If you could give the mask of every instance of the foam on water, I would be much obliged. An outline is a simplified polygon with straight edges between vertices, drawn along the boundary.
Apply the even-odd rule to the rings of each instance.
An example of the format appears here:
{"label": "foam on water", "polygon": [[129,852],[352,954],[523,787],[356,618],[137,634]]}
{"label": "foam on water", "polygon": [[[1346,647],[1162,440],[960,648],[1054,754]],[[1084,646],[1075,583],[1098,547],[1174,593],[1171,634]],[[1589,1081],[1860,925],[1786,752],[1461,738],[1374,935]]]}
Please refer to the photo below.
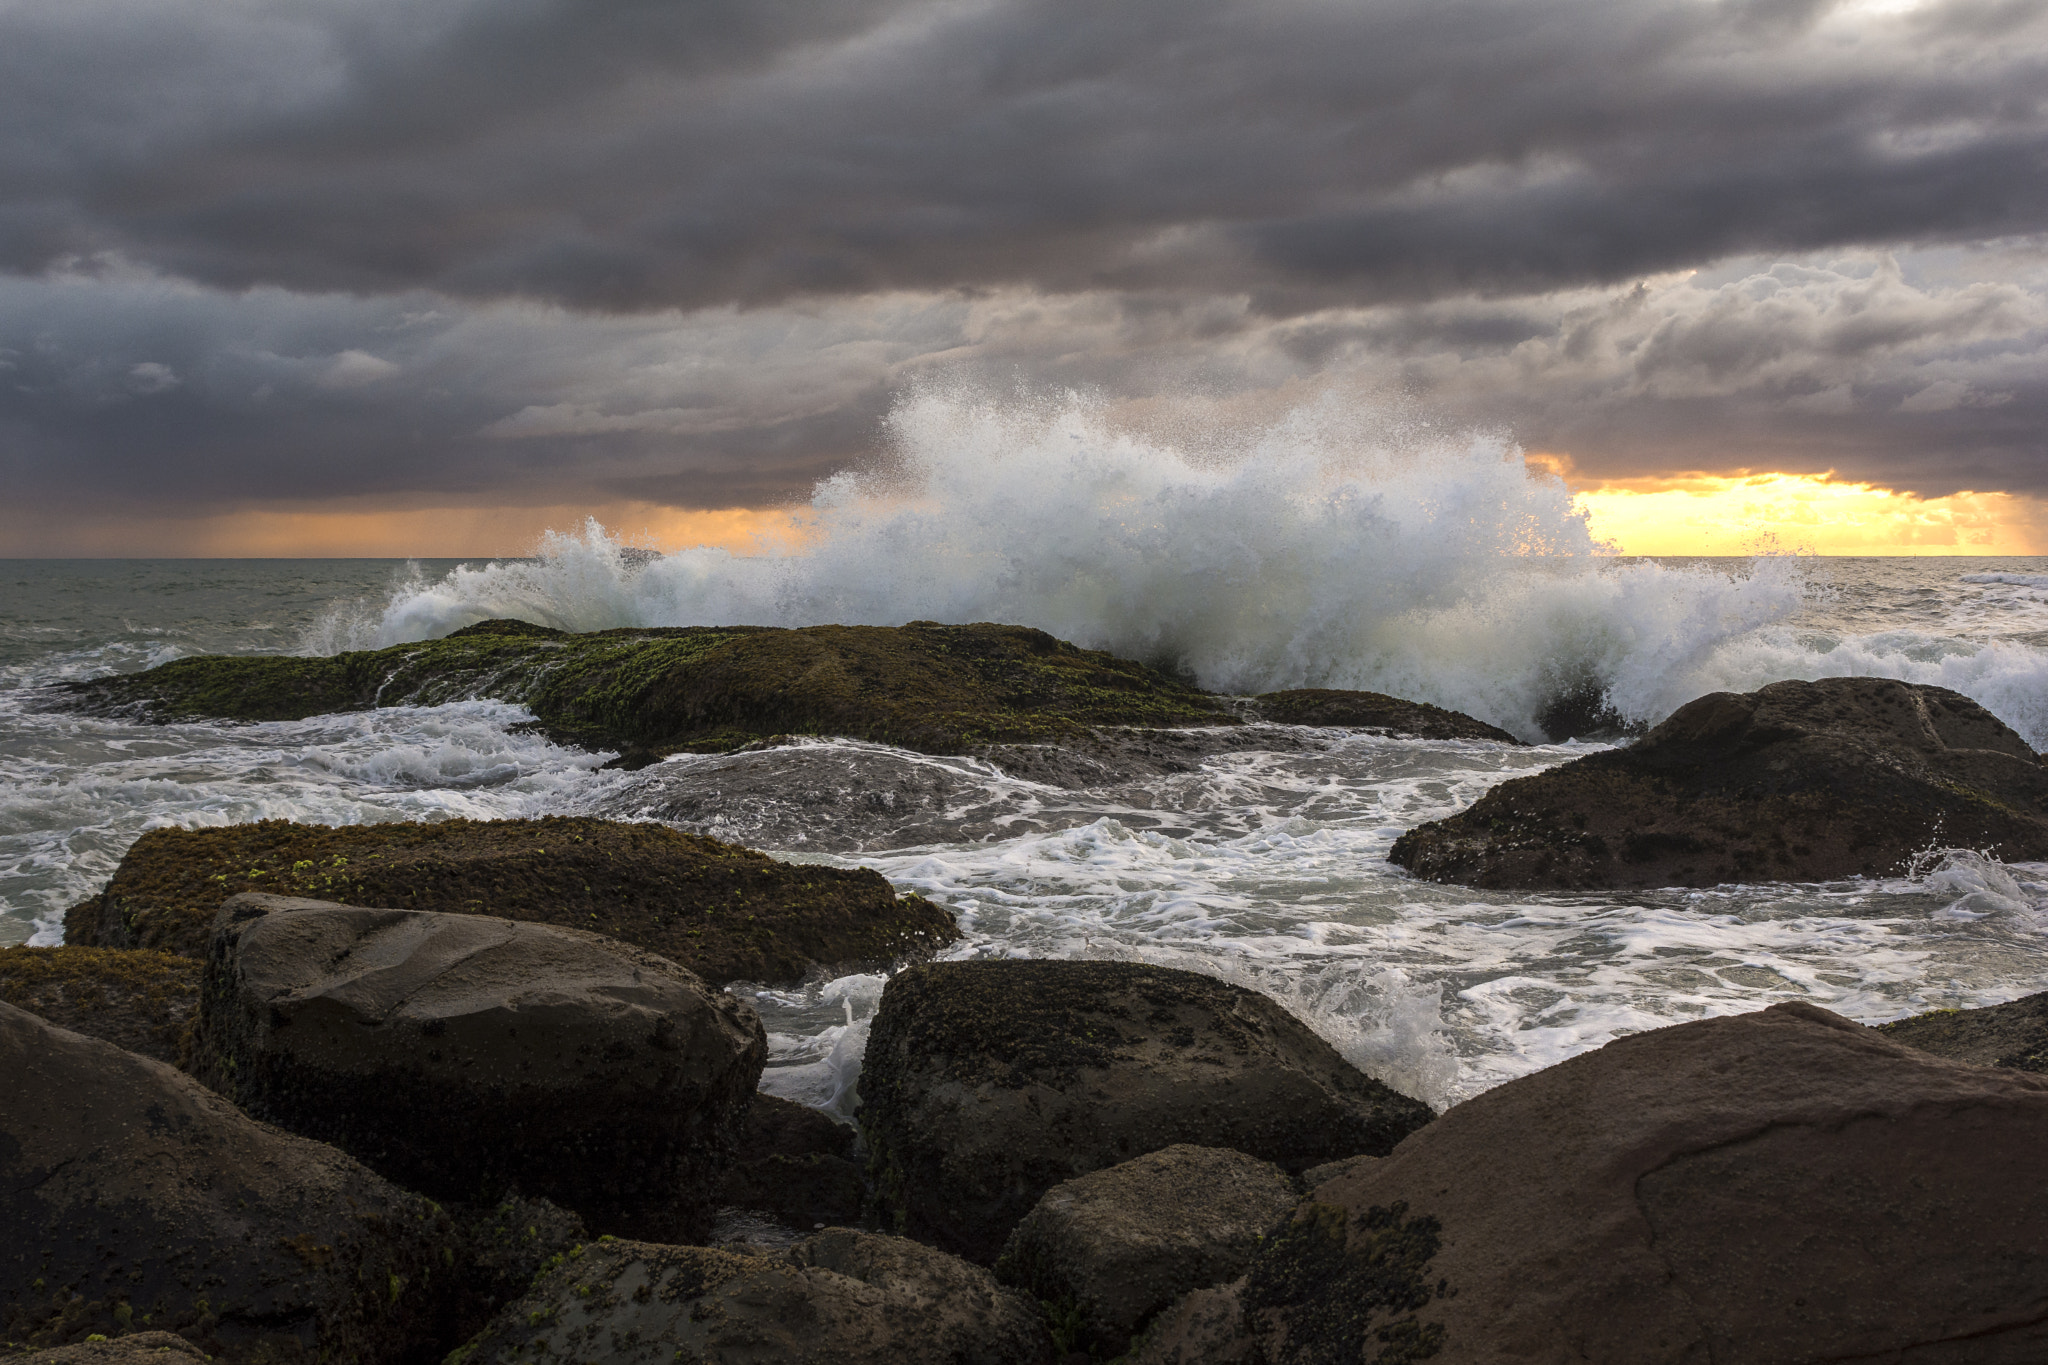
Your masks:
{"label": "foam on water", "polygon": [[[1240,694],[1312,685],[1384,691],[1465,711],[1531,740],[1587,732],[1595,716],[1640,728],[1709,690],[1745,690],[1782,678],[1866,674],[1947,685],[1977,698],[2038,744],[2048,744],[2048,653],[2004,640],[2024,608],[2048,628],[2048,607],[2006,573],[1969,576],[1984,591],[1912,629],[1844,630],[1827,616],[1824,567],[1792,555],[1688,565],[1605,557],[1559,479],[1527,467],[1508,441],[1379,422],[1332,399],[1308,406],[1220,451],[1120,431],[1103,409],[1080,399],[1008,402],[929,393],[906,400],[889,419],[892,458],[882,469],[823,481],[804,516],[801,543],[746,556],[705,547],[645,560],[592,524],[579,535],[550,535],[536,559],[423,575],[386,599],[330,613],[305,641],[322,651],[429,638],[491,616],[515,616],[578,631],[631,625],[898,624],[911,619],[1023,622],[1083,644],[1185,671],[1209,689]],[[1890,626],[1900,603],[1874,609]]]}

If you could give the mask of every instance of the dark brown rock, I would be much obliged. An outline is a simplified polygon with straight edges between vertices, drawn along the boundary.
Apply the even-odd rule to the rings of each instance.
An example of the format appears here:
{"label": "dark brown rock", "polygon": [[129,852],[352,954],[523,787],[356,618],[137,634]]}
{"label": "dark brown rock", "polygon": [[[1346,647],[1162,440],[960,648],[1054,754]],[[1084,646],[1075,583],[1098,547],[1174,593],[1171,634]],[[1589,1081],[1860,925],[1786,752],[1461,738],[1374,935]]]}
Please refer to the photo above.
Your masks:
{"label": "dark brown rock", "polygon": [[1973,1009],[1935,1011],[1876,1026],[1879,1031],[1891,1040],[1937,1056],[1978,1065],[2003,1067],[2048,1074],[2048,991],[1999,1005]]}
{"label": "dark brown rock", "polygon": [[503,1305],[525,1293],[538,1274],[591,1238],[585,1223],[578,1215],[546,1200],[515,1195],[489,1206],[454,1204],[446,1206],[454,1226],[454,1254],[458,1285],[449,1340],[462,1342],[481,1330]]}
{"label": "dark brown rock", "polygon": [[2048,857],[2048,768],[2020,737],[1975,702],[1946,689],[1870,677],[1776,683],[1749,694],[1715,693],[1687,704],[1635,744],[1500,784],[1461,814],[1418,827],[1396,841],[1388,860],[1431,880],[1502,889],[1686,886],[1779,880],[1808,881],[1897,874],[1929,846],[1971,847],[2010,861]]}
{"label": "dark brown rock", "polygon": [[90,1340],[74,1345],[33,1352],[24,1356],[6,1357],[15,1365],[175,1365],[187,1361],[205,1361],[208,1357],[185,1340],[172,1334],[152,1331],[102,1340]]}
{"label": "dark brown rock", "polygon": [[0,1338],[31,1349],[83,1343],[89,1335],[167,1329],[225,1362],[414,1362],[437,1358],[452,1282],[452,1229],[446,1214],[424,1199],[398,1188],[335,1149],[258,1123],[179,1070],[0,1006],[0,1302]]}
{"label": "dark brown rock", "polygon": [[751,1006],[656,955],[593,933],[477,916],[360,907],[245,893],[223,905],[206,970],[196,1074],[259,1117],[341,1147],[391,1178],[439,1198],[493,1202],[509,1190],[549,1199],[583,1216],[596,1232],[650,1233],[675,1240],[702,1233],[766,1056],[765,1034]]}
{"label": "dark brown rock", "polygon": [[1378,729],[1399,736],[1429,739],[1481,739],[1516,745],[1523,743],[1511,733],[1464,714],[1425,703],[1408,701],[1379,693],[1332,689],[1306,688],[1263,694],[1253,699],[1260,717],[1280,724]]}
{"label": "dark brown rock", "polygon": [[959,936],[952,914],[915,895],[901,897],[873,870],[784,864],[752,850],[653,824],[572,817],[529,820],[410,822],[331,827],[276,820],[207,829],[150,831],[132,845],[104,892],[67,912],[66,943],[107,947],[144,947],[204,958],[215,912],[229,896],[247,891],[451,913],[471,913],[593,930],[664,955],[718,986],[732,980],[794,981],[819,968],[883,966],[929,953]]}
{"label": "dark brown rock", "polygon": [[1243,1272],[1262,1236],[1283,1222],[1299,1201],[1295,1182],[1275,1165],[1234,1151],[1177,1144],[1074,1179],[1049,1189],[1011,1234],[994,1268],[997,1278],[1048,1304],[1066,1345],[1105,1359],[1123,1355],[1131,1340],[1161,1309],[1192,1290],[1232,1280]]}
{"label": "dark brown rock", "polygon": [[48,948],[20,946],[0,951],[0,1000],[31,1012],[60,1027],[102,1039],[123,1048],[179,1067],[188,1061],[199,994],[200,964],[191,958],[153,951],[64,946]]}
{"label": "dark brown rock", "polygon": [[855,1130],[817,1110],[776,1096],[757,1094],[751,1104],[735,1158],[715,1199],[718,1205],[766,1213],[801,1229],[854,1222],[860,1216],[864,1195],[861,1164],[853,1159]]}
{"label": "dark brown rock", "polygon": [[873,1025],[860,1079],[861,1116],[880,1205],[897,1228],[987,1264],[1038,1198],[1058,1183],[1176,1143],[1231,1148],[1294,1170],[1358,1152],[1382,1153],[1433,1117],[1428,1107],[1357,1071],[1323,1040],[1265,996],[1196,973],[1132,963],[1085,961],[981,961],[921,965],[891,978]]}
{"label": "dark brown rock", "polygon": [[2039,1160],[2048,1136],[2048,1078],[1933,1059],[1813,1006],[1791,1003],[1746,1016],[1699,1021],[1630,1037],[1465,1101],[1379,1162],[1325,1184],[1261,1250],[1236,1288],[1236,1321],[1216,1300],[1167,1315],[1141,1362],[1233,1359],[1252,1339],[1271,1362],[1353,1359],[1370,1342],[1383,1359],[1657,1364],[1909,1361],[1931,1365],[2019,1365],[2048,1358],[2048,1191]]}
{"label": "dark brown rock", "polygon": [[589,1245],[504,1309],[461,1355],[462,1365],[504,1365],[535,1360],[603,1360],[609,1365],[670,1365],[675,1361],[804,1365],[1051,1365],[1051,1342],[1036,1305],[997,1284],[987,1272],[927,1246],[892,1237],[835,1228],[776,1255],[749,1255],[704,1248],[617,1241]]}

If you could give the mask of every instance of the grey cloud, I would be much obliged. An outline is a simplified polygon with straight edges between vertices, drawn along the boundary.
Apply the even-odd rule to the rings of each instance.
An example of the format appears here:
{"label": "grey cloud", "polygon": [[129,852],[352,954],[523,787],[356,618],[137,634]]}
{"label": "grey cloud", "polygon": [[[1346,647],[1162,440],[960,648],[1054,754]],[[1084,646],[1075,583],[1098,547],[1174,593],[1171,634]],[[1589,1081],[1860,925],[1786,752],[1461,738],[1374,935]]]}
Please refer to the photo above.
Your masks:
{"label": "grey cloud", "polygon": [[0,262],[31,271],[67,255],[110,250],[216,285],[543,298],[608,311],[947,288],[1239,292],[1274,315],[1466,292],[1534,292],[1672,268],[1731,253],[1987,238],[2048,224],[2048,13],[2041,4],[1974,0],[1855,20],[1816,2],[1673,0],[1201,0],[767,3],[647,0],[313,0],[221,10],[189,0],[91,0],[76,8],[14,7],[0,21]]}

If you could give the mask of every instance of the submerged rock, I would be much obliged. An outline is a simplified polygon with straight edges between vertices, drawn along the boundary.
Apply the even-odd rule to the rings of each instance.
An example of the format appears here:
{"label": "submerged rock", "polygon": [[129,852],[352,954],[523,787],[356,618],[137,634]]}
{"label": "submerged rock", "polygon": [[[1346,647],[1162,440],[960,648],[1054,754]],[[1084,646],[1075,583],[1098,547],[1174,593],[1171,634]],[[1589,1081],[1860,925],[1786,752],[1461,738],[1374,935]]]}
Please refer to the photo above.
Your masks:
{"label": "submerged rock", "polygon": [[861,1119],[881,1207],[897,1228],[987,1264],[1031,1207],[1055,1184],[1175,1144],[1230,1148],[1297,1170],[1358,1152],[1380,1154],[1433,1117],[1430,1108],[1357,1071],[1316,1034],[1263,995],[1196,973],[1127,962],[1010,960],[925,964],[892,977],[873,1023],[860,1079]]}
{"label": "submerged rock", "polygon": [[734,1149],[766,1056],[766,1037],[752,1007],[658,956],[589,932],[477,916],[355,907],[250,893],[223,905],[206,968],[197,1064],[199,1076],[258,1117],[343,1148],[386,1176],[439,1198],[492,1202],[510,1191],[543,1197],[577,1212],[596,1230],[685,1240],[708,1229],[713,1193]]}
{"label": "submerged rock", "polygon": [[1741,881],[1809,881],[1897,874],[1930,846],[1971,847],[2010,861],[2048,857],[2048,766],[2019,736],[1972,700],[1946,689],[1872,677],[1780,682],[1747,694],[1715,693],[1687,704],[1633,745],[1500,784],[1463,813],[1410,830],[1394,844],[1388,860],[1428,879],[1497,889],[1695,886]]}
{"label": "submerged rock", "polygon": [[0,1339],[31,1348],[81,1343],[90,1335],[168,1329],[225,1362],[351,1361],[408,1365],[433,1352],[454,1285],[452,1230],[446,1214],[331,1147],[260,1124],[179,1070],[0,1005],[0,1259]]}
{"label": "submerged rock", "polygon": [[2048,1190],[2038,1171],[2048,1132],[2048,1079],[1929,1058],[1818,1008],[1798,1003],[1634,1035],[1463,1102],[1386,1158],[1322,1185],[1279,1235],[1269,1238],[1233,1290],[1188,1300],[1168,1313],[1135,1361],[1261,1360],[1394,1359],[1679,1362],[1722,1360],[1758,1365],[1848,1359],[2018,1365],[2048,1357]]}
{"label": "submerged rock", "polygon": [[200,988],[200,963],[191,958],[156,951],[68,946],[46,948],[19,946],[0,951],[0,1001],[20,1007],[54,1024],[176,1066],[187,1065]]}
{"label": "submerged rock", "polygon": [[586,1246],[503,1310],[459,1355],[462,1365],[503,1365],[536,1360],[602,1360],[611,1365],[669,1365],[676,1361],[859,1365],[1051,1365],[1052,1345],[1036,1304],[997,1284],[988,1273],[942,1252],[899,1238],[835,1228],[776,1255],[739,1254],[707,1248],[613,1241]]}
{"label": "submerged rock", "polygon": [[269,892],[350,903],[491,916],[592,930],[659,953],[716,985],[737,979],[790,982],[822,967],[884,966],[929,953],[959,936],[951,913],[915,895],[901,896],[873,870],[789,865],[748,849],[652,824],[570,817],[527,820],[401,822],[335,827],[272,821],[193,830],[163,829],[147,832],[131,847],[103,893],[71,911],[66,926],[68,943],[153,948],[203,958],[219,906],[239,892]]}
{"label": "submerged rock", "polygon": [[1511,733],[1456,711],[1371,692],[1310,688],[1262,694],[1253,700],[1259,715],[1269,721],[1290,725],[1335,726],[1384,730],[1394,735],[1430,739],[1481,739],[1515,745],[1523,743]]}
{"label": "submerged rock", "polygon": [[1999,1005],[1973,1009],[1939,1010],[1878,1025],[1876,1030],[1894,1041],[1949,1060],[2048,1074],[2048,991]]}
{"label": "submerged rock", "polygon": [[766,1213],[806,1231],[818,1225],[849,1224],[858,1219],[865,1199],[861,1165],[853,1159],[856,1131],[816,1109],[768,1094],[753,1096],[736,1154],[715,1199],[720,1206]]}
{"label": "submerged rock", "polygon": [[841,734],[934,753],[958,753],[991,742],[1052,740],[1097,725],[1229,724],[1234,720],[1218,700],[1134,662],[1079,648],[1032,628],[994,624],[871,626],[629,628],[574,635],[514,621],[490,621],[436,640],[326,657],[204,657],[177,660],[145,672],[66,685],[77,706],[162,720],[193,718],[278,720],[375,707],[489,697],[527,705],[548,733],[566,742],[620,750],[628,767],[677,751],[722,751],[781,734]]}
{"label": "submerged rock", "polygon": [[1053,1306],[1052,1315],[1072,1332],[1069,1344],[1103,1360],[1123,1355],[1134,1334],[1162,1309],[1187,1292],[1234,1279],[1243,1271],[1263,1235],[1280,1225],[1299,1201],[1295,1182],[1273,1164],[1230,1150],[1174,1145],[1057,1185],[1047,1192],[1011,1234],[995,1266],[996,1277]]}

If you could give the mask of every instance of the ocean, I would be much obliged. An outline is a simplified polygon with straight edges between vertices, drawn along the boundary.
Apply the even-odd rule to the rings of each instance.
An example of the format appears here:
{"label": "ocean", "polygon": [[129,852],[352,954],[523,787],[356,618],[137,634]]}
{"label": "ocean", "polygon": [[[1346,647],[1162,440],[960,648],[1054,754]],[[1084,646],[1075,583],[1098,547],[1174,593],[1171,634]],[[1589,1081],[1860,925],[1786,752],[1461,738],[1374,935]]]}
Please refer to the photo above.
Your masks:
{"label": "ocean", "polygon": [[[574,814],[662,820],[802,861],[868,866],[956,911],[965,936],[951,956],[1118,957],[1207,971],[1270,993],[1368,1071],[1439,1106],[1638,1030],[1800,998],[1868,1023],[1935,1008],[1994,1004],[2048,987],[2048,865],[2003,865],[1972,850],[1930,847],[1912,871],[1884,880],[1565,895],[1484,892],[1417,881],[1383,860],[1401,831],[1463,808],[1493,784],[1623,742],[1693,696],[1793,677],[1872,673],[1946,685],[1975,697],[2038,747],[2048,747],[2048,558],[1625,560],[1576,543],[1568,511],[1452,497],[1403,523],[1384,483],[1290,499],[1243,485],[1241,468],[1183,468],[1163,497],[1125,462],[1118,498],[1052,484],[1001,513],[1002,490],[951,497],[927,479],[918,498],[824,488],[802,542],[753,555],[633,553],[598,528],[551,538],[531,559],[484,562],[328,560],[0,561],[0,943],[59,943],[63,909],[100,886],[143,831],[280,817],[318,823]],[[1183,770],[1093,786],[1045,786],[980,762],[828,738],[736,756],[683,756],[631,773],[515,730],[524,710],[488,699],[269,724],[141,725],[54,710],[50,684],[202,653],[318,652],[431,637],[500,614],[582,630],[620,625],[1003,619],[1146,660],[1232,694],[1306,685],[1371,688],[1461,709],[1535,742],[1523,747],[1269,726],[1228,743],[1196,740]],[[747,986],[772,1034],[767,1090],[848,1114],[865,1034],[885,979],[871,973],[781,990]],[[1539,532],[1531,555],[1504,541],[1501,524]],[[1460,546],[1444,527],[1478,525]]]}

